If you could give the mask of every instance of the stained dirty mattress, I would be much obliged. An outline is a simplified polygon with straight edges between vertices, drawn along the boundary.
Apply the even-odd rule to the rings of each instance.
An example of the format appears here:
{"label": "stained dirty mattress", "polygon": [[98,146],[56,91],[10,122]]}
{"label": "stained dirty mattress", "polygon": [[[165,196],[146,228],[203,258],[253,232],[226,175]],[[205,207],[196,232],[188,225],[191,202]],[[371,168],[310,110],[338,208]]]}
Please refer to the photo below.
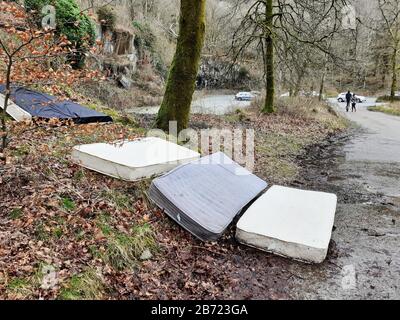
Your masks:
{"label": "stained dirty mattress", "polygon": [[122,141],[111,144],[105,143],[100,143],[77,146],[73,148],[72,157],[73,161],[82,166],[100,173],[127,181],[136,181],[141,179],[150,178],[155,175],[159,175],[167,172],[182,164],[192,161],[199,158],[200,154],[189,149],[159,138],[151,137],[129,141]]}
{"label": "stained dirty mattress", "polygon": [[269,252],[279,255],[310,263],[321,263],[326,258],[333,228],[337,203],[337,196],[333,194],[295,189],[278,186],[273,186],[246,211],[237,224],[236,238],[241,243]]}
{"label": "stained dirty mattress", "polygon": [[217,153],[181,166],[161,177],[154,180],[151,185],[149,195],[152,201],[181,226],[201,240],[206,241],[213,241],[219,238],[237,215],[251,202],[266,189],[267,183],[251,173],[233,161],[223,153]]}

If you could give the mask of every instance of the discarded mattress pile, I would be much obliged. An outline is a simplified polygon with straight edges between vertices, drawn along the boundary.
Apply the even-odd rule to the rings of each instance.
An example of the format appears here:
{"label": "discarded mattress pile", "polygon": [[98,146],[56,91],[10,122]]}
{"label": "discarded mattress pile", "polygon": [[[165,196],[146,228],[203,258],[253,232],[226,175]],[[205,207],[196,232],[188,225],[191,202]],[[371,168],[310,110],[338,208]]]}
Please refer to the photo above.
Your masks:
{"label": "discarded mattress pile", "polygon": [[112,144],[97,144],[78,146],[73,149],[73,160],[80,165],[107,175],[129,181],[134,181],[162,174],[164,175],[153,180],[149,192],[150,199],[178,224],[202,241],[214,241],[221,237],[230,224],[243,212],[237,226],[236,237],[239,242],[258,249],[309,263],[320,263],[326,258],[334,222],[337,200],[336,195],[326,193],[300,190],[277,186],[271,187],[264,195],[260,196],[267,187],[267,183],[245,169],[222,153],[218,153],[201,158],[198,153],[159,138],[145,138],[132,141]]}
{"label": "discarded mattress pile", "polygon": [[198,238],[204,241],[217,240],[224,232],[238,214],[267,187],[268,184],[234,162],[222,153],[212,155],[179,167],[167,174],[154,180],[151,185],[149,195],[156,205],[180,225]]}
{"label": "discarded mattress pile", "polygon": [[[12,87],[11,92],[11,100],[7,107],[7,113],[17,121],[22,121],[34,118],[48,119],[55,118],[63,120],[71,119],[78,124],[102,122],[112,122],[112,118],[94,110],[89,109],[71,101],[65,100],[60,100],[50,95],[34,91],[21,87]],[[0,85],[0,105],[2,109],[4,104],[5,85]]]}
{"label": "discarded mattress pile", "polygon": [[87,168],[103,174],[127,181],[135,181],[152,177],[153,175],[162,174],[169,171],[177,166],[199,158],[199,153],[159,138],[150,137],[131,141],[122,141],[111,144],[101,143],[77,146],[73,148],[72,157],[73,161]]}

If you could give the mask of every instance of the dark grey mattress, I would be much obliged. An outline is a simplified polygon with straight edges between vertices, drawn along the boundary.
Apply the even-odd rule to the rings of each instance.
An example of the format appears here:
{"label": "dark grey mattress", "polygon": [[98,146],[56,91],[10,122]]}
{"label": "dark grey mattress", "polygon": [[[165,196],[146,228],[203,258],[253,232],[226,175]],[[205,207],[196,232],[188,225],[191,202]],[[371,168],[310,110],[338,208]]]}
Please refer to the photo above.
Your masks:
{"label": "dark grey mattress", "polygon": [[169,216],[184,228],[203,241],[213,241],[219,238],[237,215],[267,187],[267,183],[240,166],[222,153],[218,153],[179,167],[152,182],[149,193],[150,199]]}

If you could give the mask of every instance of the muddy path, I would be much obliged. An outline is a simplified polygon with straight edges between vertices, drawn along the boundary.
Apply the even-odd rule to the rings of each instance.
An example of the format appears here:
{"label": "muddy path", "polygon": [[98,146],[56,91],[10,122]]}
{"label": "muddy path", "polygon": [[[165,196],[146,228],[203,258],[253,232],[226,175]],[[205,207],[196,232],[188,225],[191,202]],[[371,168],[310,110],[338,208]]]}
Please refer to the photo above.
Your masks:
{"label": "muddy path", "polygon": [[[338,205],[330,252],[327,259],[321,266],[308,266],[296,264],[288,261],[289,271],[302,276],[295,278],[291,291],[292,298],[307,299],[400,299],[400,198],[391,196],[390,187],[390,180],[400,178],[400,167],[398,163],[386,163],[348,160],[348,149],[355,137],[363,133],[363,129],[358,128],[345,135],[331,138],[323,144],[312,147],[300,161],[304,169],[301,175],[302,179],[295,182],[294,186],[309,189],[336,193],[338,197]],[[382,187],[379,191],[377,186],[388,184],[389,188]]]}

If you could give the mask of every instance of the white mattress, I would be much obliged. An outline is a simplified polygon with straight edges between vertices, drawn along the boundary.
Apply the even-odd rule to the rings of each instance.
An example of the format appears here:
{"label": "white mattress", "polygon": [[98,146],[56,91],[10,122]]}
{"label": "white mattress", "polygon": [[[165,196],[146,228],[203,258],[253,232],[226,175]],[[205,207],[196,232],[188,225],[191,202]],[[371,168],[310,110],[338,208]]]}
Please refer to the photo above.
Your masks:
{"label": "white mattress", "polygon": [[[27,112],[23,109],[10,100],[9,100],[6,112],[11,116],[14,120],[19,121],[31,120],[32,118],[31,114]],[[5,96],[1,94],[0,95],[0,108],[4,109],[4,104]]]}
{"label": "white mattress", "polygon": [[337,196],[333,194],[300,190],[277,186],[273,186],[249,208],[238,222],[236,236],[238,241],[253,247],[283,256],[289,257],[298,260],[313,263],[322,263],[326,257],[332,233],[337,202]]}
{"label": "white mattress", "polygon": [[73,161],[89,169],[117,178],[128,181],[135,181],[147,178],[167,172],[182,164],[198,159],[200,154],[189,149],[159,138],[150,137],[135,140],[118,142],[111,144],[101,143],[77,146],[73,148],[72,157]]}

